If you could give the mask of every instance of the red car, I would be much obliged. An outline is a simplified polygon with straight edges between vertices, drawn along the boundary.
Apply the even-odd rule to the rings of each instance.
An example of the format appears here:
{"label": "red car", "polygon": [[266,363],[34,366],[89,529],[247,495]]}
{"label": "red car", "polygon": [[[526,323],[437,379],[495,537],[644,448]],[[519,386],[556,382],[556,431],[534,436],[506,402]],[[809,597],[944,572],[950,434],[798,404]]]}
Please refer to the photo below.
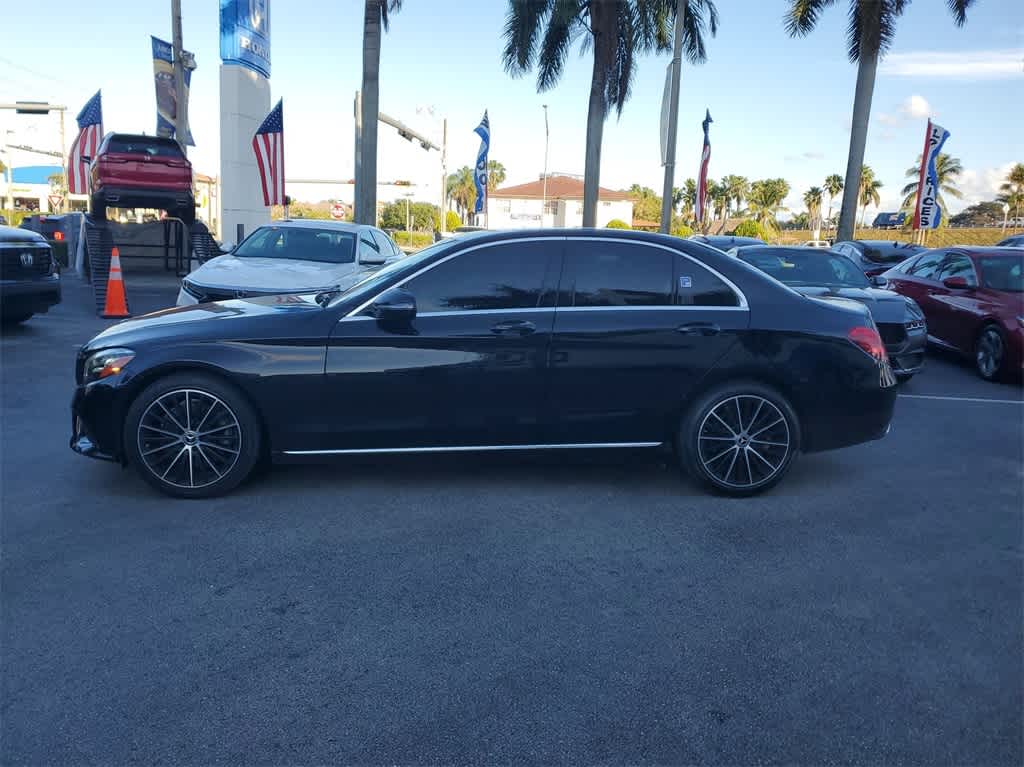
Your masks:
{"label": "red car", "polygon": [[1024,362],[1024,248],[992,247],[952,247],[925,250],[884,273],[885,286],[913,299],[925,313],[928,329],[928,341],[972,357],[980,375],[989,381],[1011,374],[1020,375]]}
{"label": "red car", "polygon": [[191,224],[195,216],[192,167],[177,141],[173,139],[151,136],[111,133],[106,135],[91,163],[92,216],[103,221],[107,207],[161,209]]}

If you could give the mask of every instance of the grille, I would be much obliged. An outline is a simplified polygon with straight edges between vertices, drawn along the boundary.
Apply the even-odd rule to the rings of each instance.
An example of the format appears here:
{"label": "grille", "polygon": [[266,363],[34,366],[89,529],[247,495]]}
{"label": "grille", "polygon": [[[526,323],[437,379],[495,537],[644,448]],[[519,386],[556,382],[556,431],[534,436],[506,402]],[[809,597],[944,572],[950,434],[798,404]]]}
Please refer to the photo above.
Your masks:
{"label": "grille", "polygon": [[[51,254],[49,248],[14,247],[0,249],[0,279],[21,279],[45,276],[51,273]],[[27,266],[23,261],[23,255],[30,262]]]}
{"label": "grille", "polygon": [[887,323],[879,323],[877,326],[881,339],[886,346],[902,344],[906,337],[906,332],[903,324]]}

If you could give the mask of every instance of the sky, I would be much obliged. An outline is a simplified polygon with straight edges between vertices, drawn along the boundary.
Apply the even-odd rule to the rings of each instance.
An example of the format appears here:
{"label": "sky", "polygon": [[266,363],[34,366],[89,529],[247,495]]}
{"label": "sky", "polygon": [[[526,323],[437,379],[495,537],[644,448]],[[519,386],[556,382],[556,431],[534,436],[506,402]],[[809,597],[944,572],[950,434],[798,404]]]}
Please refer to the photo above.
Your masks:
{"label": "sky", "polygon": [[[712,114],[710,176],[737,174],[753,179],[783,176],[792,187],[787,206],[799,212],[803,192],[832,173],[845,174],[856,67],[845,56],[846,0],[826,10],[816,31],[806,38],[788,38],[782,23],[786,0],[718,0],[720,25],[704,66],[682,66],[676,187],[697,173],[705,108]],[[544,169],[544,103],[550,120],[549,171],[582,174],[591,59],[574,48],[558,86],[538,94],[534,76],[511,78],[500,61],[507,0],[405,0],[382,40],[380,110],[438,139],[442,117],[448,118],[448,171],[474,163],[479,140],[473,131],[487,108],[491,127],[491,158],[505,165],[508,185],[537,179]],[[982,0],[970,11],[966,27],[956,28],[943,0],[917,0],[900,19],[894,45],[879,67],[865,159],[882,181],[882,210],[897,210],[905,172],[920,152],[928,116],[952,133],[944,149],[962,161],[964,201],[951,202],[952,211],[993,196],[1012,163],[1024,161],[1024,1]],[[0,68],[0,101],[43,100],[68,105],[67,144],[75,137],[74,115],[97,89],[102,89],[105,130],[154,133],[156,114],[149,35],[170,39],[170,0],[139,0],[130,4],[100,0],[83,13],[80,1],[48,0],[46,19],[76,19],[75,33],[57,35],[32,4],[19,2],[4,10]],[[361,79],[362,3],[357,0],[270,0],[273,101],[284,98],[287,177],[349,179],[353,174],[353,99]],[[600,185],[618,189],[636,183],[662,190],[659,140],[660,107],[668,54],[640,58],[629,100],[620,116],[612,114],[605,125]],[[189,154],[198,173],[219,173],[219,54],[218,3],[214,0],[182,0],[183,38],[199,63],[192,80],[190,121],[197,145]],[[380,126],[379,181],[406,179],[423,186],[437,184],[439,158]],[[0,112],[0,138],[49,150],[59,146],[55,119]],[[40,164],[45,158],[18,152],[15,165]]]}

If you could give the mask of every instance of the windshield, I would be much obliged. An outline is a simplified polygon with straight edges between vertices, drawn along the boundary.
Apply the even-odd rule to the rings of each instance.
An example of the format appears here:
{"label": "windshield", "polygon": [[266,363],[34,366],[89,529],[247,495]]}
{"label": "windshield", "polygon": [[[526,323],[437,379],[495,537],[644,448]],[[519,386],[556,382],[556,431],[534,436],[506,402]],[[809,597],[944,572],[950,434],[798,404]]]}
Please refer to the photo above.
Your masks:
{"label": "windshield", "polygon": [[863,273],[850,259],[837,254],[818,251],[803,252],[792,250],[782,252],[761,248],[741,252],[740,258],[787,285],[794,287],[805,287],[818,286],[834,288],[866,288],[870,285]]}
{"label": "windshield", "polygon": [[351,263],[355,261],[355,237],[352,232],[306,227],[289,227],[267,226],[259,229],[246,239],[233,251],[232,255],[242,258],[253,257],[311,261],[336,264]]}
{"label": "windshield", "polygon": [[1009,292],[1024,292],[1024,257],[1004,256],[983,256],[978,259],[984,286],[990,289]]}
{"label": "windshield", "polygon": [[426,261],[438,253],[454,247],[456,243],[451,240],[442,240],[427,247],[414,254],[392,262],[375,271],[343,292],[332,303],[362,296],[371,297],[393,278],[402,274],[411,274],[418,270]]}

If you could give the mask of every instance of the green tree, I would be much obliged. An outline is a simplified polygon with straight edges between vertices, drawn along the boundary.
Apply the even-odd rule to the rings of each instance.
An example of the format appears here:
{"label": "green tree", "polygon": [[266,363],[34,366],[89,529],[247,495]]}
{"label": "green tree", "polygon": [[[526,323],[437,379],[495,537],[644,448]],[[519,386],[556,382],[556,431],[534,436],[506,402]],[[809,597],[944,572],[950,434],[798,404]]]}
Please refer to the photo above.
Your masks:
{"label": "green tree", "polygon": [[493,190],[501,186],[504,182],[506,178],[506,170],[502,163],[495,160],[489,160],[487,165],[488,181],[488,193]]}
{"label": "green tree", "polygon": [[[592,53],[592,69],[586,133],[583,226],[596,225],[602,140],[605,119],[612,108],[620,115],[628,98],[637,56],[650,51],[667,51],[670,47],[670,22],[675,16],[677,3],[664,0],[510,0],[504,30],[505,45],[503,59],[506,70],[516,77],[537,67],[537,90],[542,93],[558,83],[574,40],[582,37],[582,51]],[[681,0],[684,50],[691,63],[702,63],[706,58],[704,36],[709,29],[713,36],[717,31],[717,12],[712,0]]]}
{"label": "green tree", "polygon": [[832,209],[834,197],[843,191],[844,185],[843,177],[838,174],[830,174],[825,180],[823,189],[829,196],[828,214],[826,220],[826,228],[831,230],[832,222]]}
{"label": "green tree", "polygon": [[1016,163],[1007,174],[1006,180],[1000,187],[1000,194],[997,199],[1001,202],[1008,204],[1014,211],[1014,219],[1020,218],[1021,209],[1024,205],[1024,163]]}
{"label": "green tree", "polygon": [[446,214],[446,230],[450,232],[463,224],[462,220],[456,212],[449,210]]}
{"label": "green tree", "polygon": [[[845,188],[837,236],[841,240],[852,239],[856,215],[857,198],[851,192],[862,190],[859,177],[863,163],[876,72],[879,59],[887,52],[895,36],[896,22],[909,4],[909,0],[849,0],[849,22],[847,26],[847,50],[849,61],[857,63],[858,67],[852,116],[850,141],[845,181]],[[805,36],[815,29],[822,13],[829,6],[835,4],[837,0],[790,0],[784,23],[789,36]],[[966,21],[967,10],[976,0],[946,0],[957,27],[961,27]]]}
{"label": "green tree", "polygon": [[465,166],[449,175],[447,182],[447,190],[449,198],[454,201],[464,221],[468,221],[476,202],[476,188],[473,168]]}
{"label": "green tree", "polygon": [[750,183],[746,177],[737,175],[728,175],[723,178],[722,183],[726,190],[729,202],[734,205],[737,212],[740,210],[750,191]]}
{"label": "green tree", "polygon": [[874,171],[870,166],[865,165],[861,168],[858,198],[862,208],[860,223],[862,229],[865,225],[866,209],[869,204],[880,205],[880,188],[884,185],[881,181],[876,179]]}
{"label": "green tree", "polygon": [[356,170],[355,209],[355,222],[372,225],[376,223],[376,200],[377,172],[380,56],[382,32],[388,30],[389,16],[400,9],[403,0],[364,0],[363,49],[362,54],[361,115],[362,134]]}
{"label": "green tree", "polygon": [[677,211],[684,198],[684,190],[678,187],[673,187],[672,194],[672,201],[673,211]]}
{"label": "green tree", "polygon": [[687,178],[682,191],[682,203],[683,207],[682,214],[684,220],[692,222],[695,216],[695,210],[697,194],[697,186],[696,181],[692,178]]}
{"label": "green tree", "polygon": [[751,189],[747,201],[749,211],[755,220],[769,231],[774,232],[778,231],[777,217],[779,212],[787,210],[783,204],[790,190],[788,182],[780,178],[754,181],[751,185]]}
{"label": "green tree", "polygon": [[[936,173],[938,181],[938,188],[937,201],[943,213],[942,223],[949,218],[949,210],[944,195],[949,195],[957,199],[962,199],[963,195],[956,186],[957,178],[963,171],[960,160],[945,153],[939,153],[936,157]],[[901,192],[904,196],[901,206],[902,210],[909,212],[916,208],[918,187],[920,178],[920,169],[921,157],[919,154],[915,166],[908,168],[905,173],[905,177],[915,179],[904,186]]]}
{"label": "green tree", "polygon": [[732,233],[736,236],[749,237],[754,237],[766,241],[769,239],[769,234],[765,227],[756,221],[748,219],[741,222]]}
{"label": "green tree", "polygon": [[952,226],[968,227],[999,226],[1003,221],[1004,216],[1001,203],[993,201],[988,201],[969,206],[959,213],[950,217],[949,222]]}
{"label": "green tree", "polygon": [[661,215],[661,197],[657,195],[653,189],[646,187],[642,187],[638,184],[633,184],[628,191],[633,203],[633,219],[660,223]]}
{"label": "green tree", "polygon": [[613,229],[631,229],[632,227],[627,223],[619,219],[612,219],[606,224],[606,228]]}
{"label": "green tree", "polygon": [[814,186],[807,190],[803,197],[803,201],[807,209],[808,227],[813,230],[820,230],[821,222],[820,217],[823,192],[820,187]]}

